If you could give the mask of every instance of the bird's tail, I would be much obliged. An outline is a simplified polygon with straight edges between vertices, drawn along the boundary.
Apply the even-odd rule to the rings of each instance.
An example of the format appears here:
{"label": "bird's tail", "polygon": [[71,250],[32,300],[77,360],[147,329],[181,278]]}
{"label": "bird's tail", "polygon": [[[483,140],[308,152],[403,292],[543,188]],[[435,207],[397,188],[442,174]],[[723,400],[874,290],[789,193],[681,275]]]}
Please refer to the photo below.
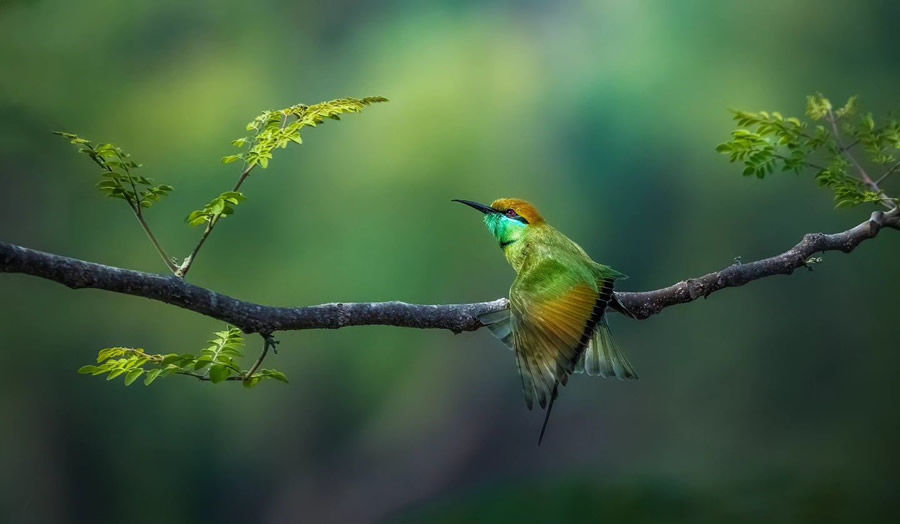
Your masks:
{"label": "bird's tail", "polygon": [[554,402],[557,397],[560,381],[557,379],[554,384],[554,386],[549,403],[547,408],[538,440],[537,445],[539,447],[543,440]]}
{"label": "bird's tail", "polygon": [[502,341],[508,348],[513,349],[513,341],[510,317],[510,311],[508,308],[499,311],[483,314],[478,317],[479,321],[487,327],[495,337]]}
{"label": "bird's tail", "polygon": [[591,340],[577,364],[575,369],[575,373],[585,373],[592,376],[611,377],[616,377],[620,379],[637,379],[638,376],[630,362],[612,338],[605,314],[598,324]]}

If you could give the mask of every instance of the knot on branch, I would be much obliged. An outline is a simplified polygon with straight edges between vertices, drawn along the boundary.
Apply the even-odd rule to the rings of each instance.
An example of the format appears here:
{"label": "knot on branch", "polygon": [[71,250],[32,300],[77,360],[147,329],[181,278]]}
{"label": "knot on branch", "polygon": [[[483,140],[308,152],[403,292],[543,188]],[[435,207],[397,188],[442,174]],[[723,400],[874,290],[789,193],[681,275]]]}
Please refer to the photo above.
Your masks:
{"label": "knot on branch", "polygon": [[818,233],[809,233],[804,235],[803,239],[801,243],[808,251],[812,252],[821,250],[820,247],[824,242],[826,238],[826,234],[820,232]]}
{"label": "knot on branch", "polygon": [[[688,295],[692,301],[702,296],[704,298],[709,295],[710,291],[706,290],[705,286],[703,282],[693,279],[689,279],[683,282],[687,289]],[[717,278],[719,276],[717,273]]]}

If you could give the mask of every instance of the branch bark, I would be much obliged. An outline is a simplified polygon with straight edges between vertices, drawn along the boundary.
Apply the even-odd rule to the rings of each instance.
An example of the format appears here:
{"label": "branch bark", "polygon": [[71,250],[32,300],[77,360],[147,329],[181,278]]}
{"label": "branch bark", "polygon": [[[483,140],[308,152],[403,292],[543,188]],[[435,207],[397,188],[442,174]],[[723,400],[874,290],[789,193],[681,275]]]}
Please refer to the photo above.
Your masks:
{"label": "branch bark", "polygon": [[[0,272],[27,274],[54,281],[74,289],[91,288],[132,295],[159,301],[230,323],[246,332],[268,335],[276,331],[314,329],[335,329],[352,326],[379,325],[424,329],[447,329],[455,333],[476,330],[484,326],[478,320],[479,315],[508,307],[506,298],[481,303],[438,305],[419,305],[400,302],[360,303],[333,303],[302,307],[274,307],[247,302],[191,284],[173,275],[165,276],[109,266],[43,252],[0,241]],[[828,251],[850,252],[866,239],[874,238],[882,228],[900,229],[900,209],[895,208],[887,212],[875,211],[869,219],[846,231],[830,234],[814,233],[805,235],[794,247],[776,256],[752,262],[731,265],[721,270],[653,291],[616,293],[620,300],[638,319],[645,319],[671,306],[690,302],[722,289],[741,286],[752,281],[779,274],[790,274],[796,269],[809,266],[809,259],[816,253]]]}

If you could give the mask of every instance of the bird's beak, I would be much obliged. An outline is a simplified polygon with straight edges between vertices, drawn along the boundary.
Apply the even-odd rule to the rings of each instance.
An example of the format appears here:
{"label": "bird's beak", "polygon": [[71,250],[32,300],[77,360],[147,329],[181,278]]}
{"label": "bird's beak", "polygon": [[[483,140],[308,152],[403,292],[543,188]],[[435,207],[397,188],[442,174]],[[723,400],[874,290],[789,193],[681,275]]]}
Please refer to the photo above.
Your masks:
{"label": "bird's beak", "polygon": [[454,199],[452,201],[461,203],[471,207],[485,214],[498,213],[498,211],[490,207],[476,202],[466,200]]}

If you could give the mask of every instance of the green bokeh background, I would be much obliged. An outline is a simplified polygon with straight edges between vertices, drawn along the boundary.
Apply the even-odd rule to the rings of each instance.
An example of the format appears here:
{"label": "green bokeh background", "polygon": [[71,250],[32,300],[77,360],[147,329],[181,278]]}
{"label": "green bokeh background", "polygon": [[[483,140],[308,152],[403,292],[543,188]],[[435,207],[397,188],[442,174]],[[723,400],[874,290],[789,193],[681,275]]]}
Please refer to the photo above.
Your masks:
{"label": "green bokeh background", "polygon": [[[177,190],[147,216],[169,251],[183,257],[198,237],[183,217],[234,183],[237,168],[217,162],[259,110],[346,96],[385,95],[392,101],[304,133],[304,145],[279,152],[268,170],[253,175],[244,188],[249,200],[212,235],[189,280],[240,298],[276,306],[394,299],[427,303],[482,301],[505,295],[513,275],[475,214],[449,200],[525,197],[597,259],[630,274],[622,289],[649,290],[728,265],[781,252],[809,231],[845,229],[865,218],[868,209],[834,210],[830,195],[816,189],[809,176],[779,175],[763,182],[743,177],[712,149],[731,130],[728,107],[802,114],[805,95],[818,89],[838,100],[858,92],[867,108],[882,113],[898,107],[897,5],[889,2],[690,2],[462,2],[3,1],[0,11],[0,239],[55,253],[157,273],[164,269],[123,203],[102,199],[93,188],[96,168],[47,131],[60,128],[123,146],[145,165],[144,174]],[[561,396],[543,448],[534,448],[542,414],[525,410],[512,356],[485,332],[460,334],[375,327],[279,334],[281,351],[269,364],[288,373],[292,384],[267,383],[253,390],[174,378],[133,388],[74,374],[100,348],[122,344],[164,353],[196,350],[222,323],[148,300],[62,286],[23,275],[0,275],[0,522],[599,522],[878,522],[897,510],[898,428],[898,237],[891,231],[849,256],[829,253],[815,272],[755,282],[641,322],[613,318],[613,329],[643,378],[635,384],[577,376]]]}

